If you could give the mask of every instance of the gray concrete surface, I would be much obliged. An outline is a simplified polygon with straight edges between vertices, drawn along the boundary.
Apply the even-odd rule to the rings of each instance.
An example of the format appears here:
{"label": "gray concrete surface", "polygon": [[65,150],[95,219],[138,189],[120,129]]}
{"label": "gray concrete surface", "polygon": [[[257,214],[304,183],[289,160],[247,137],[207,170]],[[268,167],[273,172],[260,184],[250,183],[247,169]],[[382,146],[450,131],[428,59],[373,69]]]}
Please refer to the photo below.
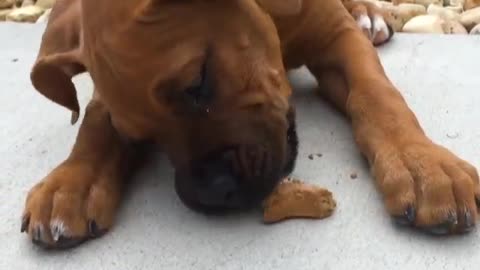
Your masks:
{"label": "gray concrete surface", "polygon": [[[29,70],[36,54],[43,26],[39,25],[0,24],[0,261],[0,270],[65,269],[246,269],[250,270],[285,269],[389,269],[475,269],[480,262],[480,234],[478,230],[464,236],[435,238],[394,226],[386,214],[363,161],[353,143],[348,123],[313,94],[314,82],[308,74],[301,70],[292,74],[292,82],[298,90],[296,96],[300,122],[301,152],[295,175],[321,185],[333,191],[338,202],[338,209],[331,218],[320,221],[294,220],[272,226],[262,225],[260,213],[250,213],[230,218],[208,218],[190,211],[182,205],[173,190],[172,171],[164,157],[160,156],[139,175],[136,186],[129,192],[118,217],[117,224],[113,231],[102,238],[65,252],[46,252],[33,246],[24,234],[20,234],[20,216],[27,190],[67,155],[78,129],[69,125],[69,113],[36,93],[30,85]],[[392,43],[380,49],[382,60],[391,79],[401,90],[429,135],[475,165],[480,166],[480,110],[477,105],[480,100],[480,37],[454,36],[410,36],[398,35]],[[85,106],[91,91],[91,82],[87,76],[80,76],[74,80],[78,87],[81,104]],[[306,156],[311,153],[322,153],[324,157],[311,160]],[[349,176],[354,171],[360,176],[353,181]]]}

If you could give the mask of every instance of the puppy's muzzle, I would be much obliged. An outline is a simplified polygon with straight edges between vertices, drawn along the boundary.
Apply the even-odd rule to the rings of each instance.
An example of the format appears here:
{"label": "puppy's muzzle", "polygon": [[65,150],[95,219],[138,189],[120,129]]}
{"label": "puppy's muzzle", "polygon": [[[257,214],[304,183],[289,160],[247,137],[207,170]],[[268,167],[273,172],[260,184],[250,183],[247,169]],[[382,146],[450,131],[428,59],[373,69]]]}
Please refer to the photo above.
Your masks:
{"label": "puppy's muzzle", "polygon": [[231,149],[222,153],[218,156],[212,159],[206,161],[194,170],[192,182],[197,184],[196,190],[198,202],[206,206],[211,206],[236,207],[240,207],[242,199],[239,193],[240,191],[238,175],[234,174],[234,165],[231,156],[233,152]]}
{"label": "puppy's muzzle", "polygon": [[[175,174],[175,185],[177,193],[186,206],[201,212],[220,213],[229,210],[239,210],[254,207],[269,195],[281,179],[290,173],[294,168],[297,155],[298,141],[295,126],[295,115],[292,107],[287,115],[286,121],[276,121],[275,117],[266,118],[270,120],[250,128],[241,128],[241,137],[235,137],[235,133],[231,133],[232,136],[225,136],[230,142],[224,141],[215,145],[211,149],[207,139],[206,145],[201,144],[206,140],[199,140],[194,146],[202,146],[204,151],[185,163],[177,163]],[[252,123],[247,125],[246,126],[252,127]],[[239,130],[232,128],[226,130]]]}
{"label": "puppy's muzzle", "polygon": [[[176,185],[178,194],[186,204],[194,208],[202,207],[202,210],[209,208],[213,210],[220,210],[244,208],[257,201],[267,194],[270,190],[271,184],[265,182],[265,180],[278,178],[275,172],[281,171],[282,163],[272,159],[267,150],[260,146],[240,146],[217,152],[209,157],[192,165],[192,169],[188,175],[177,174]],[[178,178],[183,176],[183,180]],[[276,166],[272,166],[275,162]]]}

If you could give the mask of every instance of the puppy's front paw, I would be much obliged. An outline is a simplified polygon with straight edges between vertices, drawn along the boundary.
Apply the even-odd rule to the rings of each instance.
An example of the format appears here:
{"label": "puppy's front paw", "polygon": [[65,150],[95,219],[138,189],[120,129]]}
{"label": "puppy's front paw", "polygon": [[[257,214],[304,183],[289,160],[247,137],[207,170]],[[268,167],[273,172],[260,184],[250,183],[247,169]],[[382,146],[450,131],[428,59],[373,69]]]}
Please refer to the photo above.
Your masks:
{"label": "puppy's front paw", "polygon": [[374,4],[366,1],[352,1],[345,5],[353,17],[356,21],[358,26],[371,42],[376,46],[380,45],[387,42],[391,39],[394,34],[394,31],[386,17],[388,14],[384,12],[378,7]]}
{"label": "puppy's front paw", "polygon": [[477,207],[480,197],[479,177],[475,168],[454,155],[446,149],[431,142],[410,144],[402,148],[395,147],[387,148],[377,153],[376,157],[373,163],[373,171],[376,178],[378,187],[383,194],[387,210],[399,223],[415,226],[434,234],[443,234],[469,232],[474,228],[477,220]]}
{"label": "puppy's front paw", "polygon": [[98,237],[108,230],[112,224],[114,214],[119,198],[119,187],[110,184],[115,181],[108,181],[108,175],[99,175],[87,166],[79,164],[64,164],[55,169],[43,180],[31,189],[26,200],[26,205],[22,219],[21,232],[27,232],[34,244],[49,248],[67,248],[75,246],[90,238]]}

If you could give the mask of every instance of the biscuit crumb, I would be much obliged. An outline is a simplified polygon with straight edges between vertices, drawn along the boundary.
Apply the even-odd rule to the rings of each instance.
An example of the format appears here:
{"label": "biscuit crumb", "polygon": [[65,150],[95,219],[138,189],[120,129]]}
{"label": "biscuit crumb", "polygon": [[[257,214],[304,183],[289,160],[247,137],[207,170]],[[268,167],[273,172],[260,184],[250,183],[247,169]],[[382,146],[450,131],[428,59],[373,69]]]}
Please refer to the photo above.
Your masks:
{"label": "biscuit crumb", "polygon": [[288,178],[279,183],[279,184],[272,194],[265,200],[263,205],[264,209],[263,219],[265,223],[273,223],[282,221],[287,219],[298,218],[322,219],[331,216],[336,207],[336,203],[331,192],[325,189],[309,184],[303,182],[297,179]]}

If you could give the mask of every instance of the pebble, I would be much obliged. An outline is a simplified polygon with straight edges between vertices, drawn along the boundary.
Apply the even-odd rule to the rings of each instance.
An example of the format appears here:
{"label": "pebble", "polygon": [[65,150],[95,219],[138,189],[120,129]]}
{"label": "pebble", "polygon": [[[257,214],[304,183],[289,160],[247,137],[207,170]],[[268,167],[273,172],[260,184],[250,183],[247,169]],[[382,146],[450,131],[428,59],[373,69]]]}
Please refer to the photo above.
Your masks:
{"label": "pebble", "polygon": [[406,4],[401,4],[397,6],[388,6],[383,8],[389,13],[391,19],[389,21],[394,31],[399,32],[401,31],[405,23],[412,18],[421,15],[426,14],[426,9],[423,5],[413,4],[404,3]]}
{"label": "pebble", "polygon": [[32,6],[28,6],[15,9],[9,13],[6,17],[7,22],[8,21],[21,22],[34,22],[43,14],[44,10],[44,9],[34,5],[30,5]]}
{"label": "pebble", "polygon": [[435,15],[421,15],[413,18],[408,21],[403,27],[402,32],[411,33],[431,33],[444,34],[444,30],[443,25],[445,24],[445,20]]}
{"label": "pebble", "polygon": [[451,9],[447,9],[447,8],[432,4],[428,6],[427,10],[427,14],[434,15],[436,15],[446,20],[457,20],[457,22],[460,18],[460,13],[455,11]]}
{"label": "pebble", "polygon": [[446,20],[443,26],[444,33],[447,34],[468,34],[468,32],[466,29],[459,21],[455,20]]}
{"label": "pebble", "polygon": [[480,24],[480,7],[477,7],[466,11],[462,13],[460,17],[460,21],[467,29],[471,29],[476,25]]}
{"label": "pebble", "polygon": [[15,2],[15,0],[0,0],[0,7],[1,9],[10,8],[14,6]]}
{"label": "pebble", "polygon": [[4,9],[0,10],[0,21],[4,21],[6,20],[6,16],[13,10],[11,9]]}
{"label": "pebble", "polygon": [[480,35],[480,24],[477,25],[470,30],[469,34],[474,35]]}
{"label": "pebble", "polygon": [[[57,0],[0,0],[0,21],[7,21],[23,23],[33,23],[37,21],[41,17],[41,22],[47,21],[52,7]],[[45,13],[47,13],[44,16],[40,16]]]}
{"label": "pebble", "polygon": [[450,6],[444,6],[445,9],[451,10],[460,14],[461,13],[464,11],[463,6],[464,5],[452,5]]}
{"label": "pebble", "polygon": [[37,0],[35,4],[35,5],[40,7],[44,9],[51,9],[56,1],[57,0]]}
{"label": "pebble", "polygon": [[463,10],[463,7],[465,3],[466,0],[449,0],[448,2],[448,0],[444,2],[444,6],[454,6],[458,7],[459,5]]}
{"label": "pebble", "polygon": [[427,7],[431,4],[440,5],[438,6],[443,6],[443,0],[392,0],[393,5],[397,5],[405,3],[414,4],[418,4]]}
{"label": "pebble", "polygon": [[23,0],[23,3],[22,1],[20,6],[22,7],[25,7],[30,6],[35,4],[35,1],[33,0]]}

